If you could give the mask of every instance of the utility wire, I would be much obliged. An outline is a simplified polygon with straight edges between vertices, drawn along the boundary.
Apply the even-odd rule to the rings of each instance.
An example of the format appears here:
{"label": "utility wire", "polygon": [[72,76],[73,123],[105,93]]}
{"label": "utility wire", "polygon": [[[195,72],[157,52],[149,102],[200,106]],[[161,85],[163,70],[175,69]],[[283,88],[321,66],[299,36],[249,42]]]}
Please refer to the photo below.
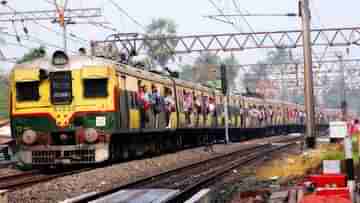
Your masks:
{"label": "utility wire", "polygon": [[[232,21],[230,18],[225,16],[225,17],[229,22],[237,31],[242,32],[243,32],[242,28],[238,25],[237,25],[233,22]],[[217,9],[220,14],[225,15],[224,11],[212,0],[208,0],[212,5],[213,7]]]}
{"label": "utility wire", "polygon": [[111,3],[121,12],[127,16],[130,20],[143,30],[146,31],[146,27],[139,22],[133,17],[124,9],[120,7],[120,5],[113,0],[107,0]]}
{"label": "utility wire", "polygon": [[[46,26],[42,24],[35,20],[31,20],[34,21],[32,22],[47,30],[54,33],[59,36],[63,36],[62,35],[61,33]],[[70,38],[72,41],[84,44],[86,44],[84,43],[89,41],[87,40],[86,40],[77,36],[74,34],[70,33],[72,37]],[[6,4],[4,4],[2,5],[13,11],[15,15],[17,12],[17,10]],[[33,17],[37,17],[33,14],[32,15]],[[49,2],[46,0],[45,0],[45,1]],[[77,39],[74,39],[75,38]]]}

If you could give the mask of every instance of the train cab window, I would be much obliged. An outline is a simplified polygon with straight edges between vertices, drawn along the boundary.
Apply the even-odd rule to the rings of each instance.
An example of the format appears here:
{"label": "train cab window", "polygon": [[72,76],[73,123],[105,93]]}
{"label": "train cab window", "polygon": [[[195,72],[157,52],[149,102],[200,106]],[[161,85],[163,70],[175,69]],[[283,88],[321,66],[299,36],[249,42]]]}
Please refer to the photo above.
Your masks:
{"label": "train cab window", "polygon": [[51,72],[50,75],[50,84],[51,102],[54,104],[70,104],[73,98],[72,87],[72,75],[70,71],[59,71],[57,72]]}
{"label": "train cab window", "polygon": [[84,97],[88,98],[99,97],[107,97],[108,95],[107,87],[108,85],[108,79],[104,78],[102,79],[84,79]]}
{"label": "train cab window", "polygon": [[17,101],[21,102],[22,101],[35,101],[39,100],[40,97],[39,92],[39,81],[34,81],[30,82],[17,82],[16,85],[16,95]]}

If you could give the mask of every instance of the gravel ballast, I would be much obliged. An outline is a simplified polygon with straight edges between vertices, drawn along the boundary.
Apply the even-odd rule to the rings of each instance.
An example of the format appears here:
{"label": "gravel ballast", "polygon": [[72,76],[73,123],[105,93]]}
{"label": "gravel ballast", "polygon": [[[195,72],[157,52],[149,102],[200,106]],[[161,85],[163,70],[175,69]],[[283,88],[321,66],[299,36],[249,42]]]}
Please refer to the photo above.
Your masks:
{"label": "gravel ballast", "polygon": [[235,151],[257,142],[256,140],[252,141],[227,145],[214,145],[214,152],[208,151],[203,147],[185,150],[176,153],[168,154],[157,157],[147,159],[131,161],[110,166],[105,168],[101,168],[74,175],[58,178],[45,183],[41,183],[22,189],[10,192],[9,195],[9,202],[47,202],[56,202],[81,195],[88,192],[105,190],[132,182],[141,178],[155,175],[162,172],[191,164],[217,156]]}

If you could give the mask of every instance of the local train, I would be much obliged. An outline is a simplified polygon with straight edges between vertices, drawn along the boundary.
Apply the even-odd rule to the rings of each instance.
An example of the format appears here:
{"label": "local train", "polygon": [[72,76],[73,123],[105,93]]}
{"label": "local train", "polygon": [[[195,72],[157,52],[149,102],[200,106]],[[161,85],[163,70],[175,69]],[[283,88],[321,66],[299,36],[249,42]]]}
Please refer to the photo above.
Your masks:
{"label": "local train", "polygon": [[[39,166],[90,164],[156,154],[181,149],[187,146],[200,145],[209,141],[209,135],[216,135],[215,139],[219,140],[223,133],[225,123],[224,110],[225,97],[220,91],[197,84],[177,79],[167,75],[155,73],[105,59],[80,55],[68,56],[64,52],[56,51],[51,58],[46,57],[15,65],[10,74],[10,111],[12,135],[16,141],[17,154],[19,161],[26,165]],[[261,136],[271,133],[280,133],[278,129],[288,129],[292,126],[298,126],[303,127],[304,117],[304,106],[283,102],[243,97],[234,95],[228,97],[229,105],[229,121],[230,131],[234,140],[256,136],[255,130],[262,129]],[[331,116],[324,112],[318,112],[318,123],[327,123]]]}

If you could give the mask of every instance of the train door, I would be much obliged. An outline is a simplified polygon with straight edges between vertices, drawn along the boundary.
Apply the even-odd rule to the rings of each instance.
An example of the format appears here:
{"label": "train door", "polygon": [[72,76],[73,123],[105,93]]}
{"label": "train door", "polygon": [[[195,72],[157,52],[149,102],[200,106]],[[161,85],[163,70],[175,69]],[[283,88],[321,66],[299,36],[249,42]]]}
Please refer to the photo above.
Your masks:
{"label": "train door", "polygon": [[222,95],[218,95],[217,111],[218,119],[218,127],[223,127],[225,126],[224,122],[225,124],[224,111],[224,96]]}
{"label": "train door", "polygon": [[179,119],[178,124],[179,122],[179,127],[182,128],[186,126],[185,123],[184,105],[184,89],[181,87],[177,86],[176,88],[177,94],[177,98],[176,98],[178,106],[179,116],[177,119]]}
{"label": "train door", "polygon": [[129,76],[127,76],[125,80],[125,84],[127,95],[128,109],[128,117],[129,117],[128,121],[128,125],[130,129],[139,129],[140,127],[140,114],[138,108],[137,96],[138,88],[138,81],[135,77]]}
{"label": "train door", "polygon": [[184,88],[182,92],[183,96],[183,98],[179,98],[183,100],[183,106],[182,110],[183,114],[184,124],[183,126],[186,128],[192,126],[193,120],[193,113],[194,109],[193,104],[193,90]]}
{"label": "train door", "polygon": [[120,106],[119,104],[120,110],[120,128],[123,129],[128,129],[129,127],[129,108],[130,110],[129,101],[129,92],[127,89],[126,80],[126,76],[124,75],[120,75],[119,80],[120,87],[119,96],[119,100]]}

